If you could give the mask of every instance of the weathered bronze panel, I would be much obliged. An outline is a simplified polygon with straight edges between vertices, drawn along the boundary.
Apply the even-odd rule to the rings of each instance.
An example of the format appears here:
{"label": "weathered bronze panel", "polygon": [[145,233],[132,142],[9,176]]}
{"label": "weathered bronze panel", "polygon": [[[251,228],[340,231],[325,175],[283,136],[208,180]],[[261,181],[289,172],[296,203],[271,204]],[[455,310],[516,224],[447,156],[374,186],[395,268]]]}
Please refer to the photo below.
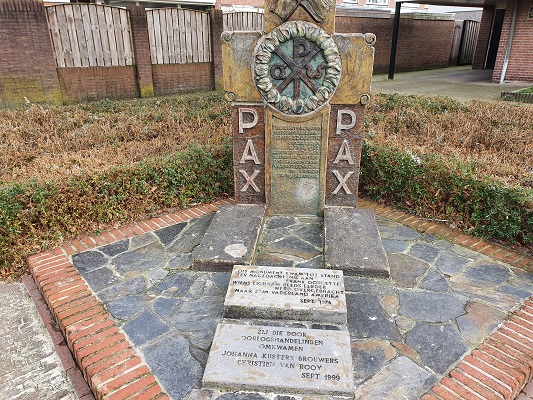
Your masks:
{"label": "weathered bronze panel", "polygon": [[340,82],[331,100],[331,104],[367,104],[370,98],[370,89],[373,69],[374,49],[373,45],[376,39],[375,34],[334,34],[333,38],[339,50],[342,64],[342,73]]}
{"label": "weathered bronze panel", "polygon": [[324,206],[325,170],[325,162],[327,142],[327,133],[329,114],[329,106],[325,106],[321,111],[309,116],[292,117],[267,110],[266,138],[267,142],[266,163],[267,172],[266,177],[267,209],[270,214],[310,215],[321,215]]}
{"label": "weathered bronze panel", "polygon": [[262,98],[256,88],[253,80],[251,67],[253,62],[252,57],[257,41],[261,36],[261,32],[224,32],[222,35],[222,43],[223,79],[226,96],[229,101],[234,101],[241,102],[245,101],[256,102],[261,102]]}
{"label": "weathered bronze panel", "polygon": [[265,137],[264,106],[261,104],[239,103],[234,103],[231,108],[233,135],[233,158],[235,190],[235,197],[238,204],[265,204]]}
{"label": "weathered bronze panel", "polygon": [[361,132],[363,127],[364,106],[360,105],[335,105],[331,107],[329,133],[326,180],[326,205],[331,206],[356,206],[357,199],[361,152],[362,146],[362,136]]}

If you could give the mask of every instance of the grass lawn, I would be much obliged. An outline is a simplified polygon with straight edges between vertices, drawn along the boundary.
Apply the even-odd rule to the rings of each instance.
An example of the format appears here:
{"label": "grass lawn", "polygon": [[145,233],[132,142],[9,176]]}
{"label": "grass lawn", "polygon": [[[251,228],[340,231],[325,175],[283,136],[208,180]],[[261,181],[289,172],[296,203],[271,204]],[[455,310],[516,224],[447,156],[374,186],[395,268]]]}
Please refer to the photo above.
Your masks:
{"label": "grass lawn", "polygon": [[[198,202],[232,194],[231,124],[228,103],[224,101],[222,92],[203,92],[187,95],[120,101],[103,101],[66,106],[30,105],[0,112],[0,278],[16,277],[24,273],[24,256],[54,246],[57,242]],[[448,99],[378,94],[367,108],[365,123],[365,143],[362,161],[361,190],[363,194],[429,218],[445,219],[467,231],[530,251],[533,235],[533,105],[502,102],[460,102]]]}

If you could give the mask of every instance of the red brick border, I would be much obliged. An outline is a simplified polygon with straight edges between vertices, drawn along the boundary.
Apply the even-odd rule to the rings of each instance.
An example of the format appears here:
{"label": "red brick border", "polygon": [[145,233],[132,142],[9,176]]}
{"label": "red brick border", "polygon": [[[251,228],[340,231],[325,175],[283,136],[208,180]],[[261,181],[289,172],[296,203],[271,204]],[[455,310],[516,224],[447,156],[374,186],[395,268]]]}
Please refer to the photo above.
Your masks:
{"label": "red brick border", "polygon": [[[62,244],[49,251],[27,257],[26,261],[32,274],[50,309],[55,317],[68,345],[96,398],[110,400],[132,398],[161,400],[169,399],[147,366],[137,354],[129,341],[118,328],[67,258],[74,254],[140,234],[152,231],[216,211],[222,205],[235,203],[230,198],[208,204],[196,205],[188,209],[131,224]],[[533,376],[533,296],[505,320],[480,346],[465,357],[447,376],[443,378],[427,393],[422,396],[422,400],[442,400],[483,398],[488,399],[514,399]],[[390,207],[360,198],[357,206],[371,209],[377,214],[423,232],[440,236],[453,243],[466,247],[495,259],[529,271],[533,271],[533,259],[496,244],[464,234],[458,229],[452,228],[438,222],[421,219]]]}
{"label": "red brick border", "polygon": [[91,390],[97,399],[116,400],[130,398],[165,400],[169,398],[148,367],[142,360],[126,336],[122,333],[68,259],[71,255],[140,234],[152,231],[216,211],[222,205],[235,203],[230,200],[221,200],[208,204],[196,205],[188,209],[120,227],[103,232],[99,235],[91,235],[62,244],[52,250],[27,257],[26,262],[39,290],[56,320],[70,350]]}

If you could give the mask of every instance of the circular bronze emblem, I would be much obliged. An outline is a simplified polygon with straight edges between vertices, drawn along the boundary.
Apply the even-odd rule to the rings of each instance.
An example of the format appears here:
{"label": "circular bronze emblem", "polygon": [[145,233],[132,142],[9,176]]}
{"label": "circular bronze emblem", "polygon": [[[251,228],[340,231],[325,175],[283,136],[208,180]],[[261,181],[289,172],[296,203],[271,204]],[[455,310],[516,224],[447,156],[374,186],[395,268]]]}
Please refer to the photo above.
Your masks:
{"label": "circular bronze emblem", "polygon": [[339,82],[341,73],[341,62],[339,52],[333,39],[323,30],[311,23],[302,21],[290,21],[277,27],[261,38],[254,52],[253,74],[255,83],[262,96],[268,104],[286,114],[305,114],[315,111],[329,100],[333,94]]}

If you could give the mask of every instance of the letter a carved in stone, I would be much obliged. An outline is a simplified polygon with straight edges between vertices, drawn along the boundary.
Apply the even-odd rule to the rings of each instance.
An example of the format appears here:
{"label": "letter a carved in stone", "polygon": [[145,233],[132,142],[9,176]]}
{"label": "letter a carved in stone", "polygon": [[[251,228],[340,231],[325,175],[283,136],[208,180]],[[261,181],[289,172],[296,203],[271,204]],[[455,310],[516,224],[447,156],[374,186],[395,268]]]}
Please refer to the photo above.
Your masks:
{"label": "letter a carved in stone", "polygon": [[248,160],[252,160],[257,165],[261,164],[260,163],[259,159],[256,152],[252,139],[248,139],[246,145],[239,163],[243,164]]}
{"label": "letter a carved in stone", "polygon": [[342,143],[338,153],[334,161],[333,160],[333,164],[338,164],[340,160],[341,161],[348,161],[348,165],[352,165],[355,163],[354,162],[349,146],[348,142],[345,138]]}

